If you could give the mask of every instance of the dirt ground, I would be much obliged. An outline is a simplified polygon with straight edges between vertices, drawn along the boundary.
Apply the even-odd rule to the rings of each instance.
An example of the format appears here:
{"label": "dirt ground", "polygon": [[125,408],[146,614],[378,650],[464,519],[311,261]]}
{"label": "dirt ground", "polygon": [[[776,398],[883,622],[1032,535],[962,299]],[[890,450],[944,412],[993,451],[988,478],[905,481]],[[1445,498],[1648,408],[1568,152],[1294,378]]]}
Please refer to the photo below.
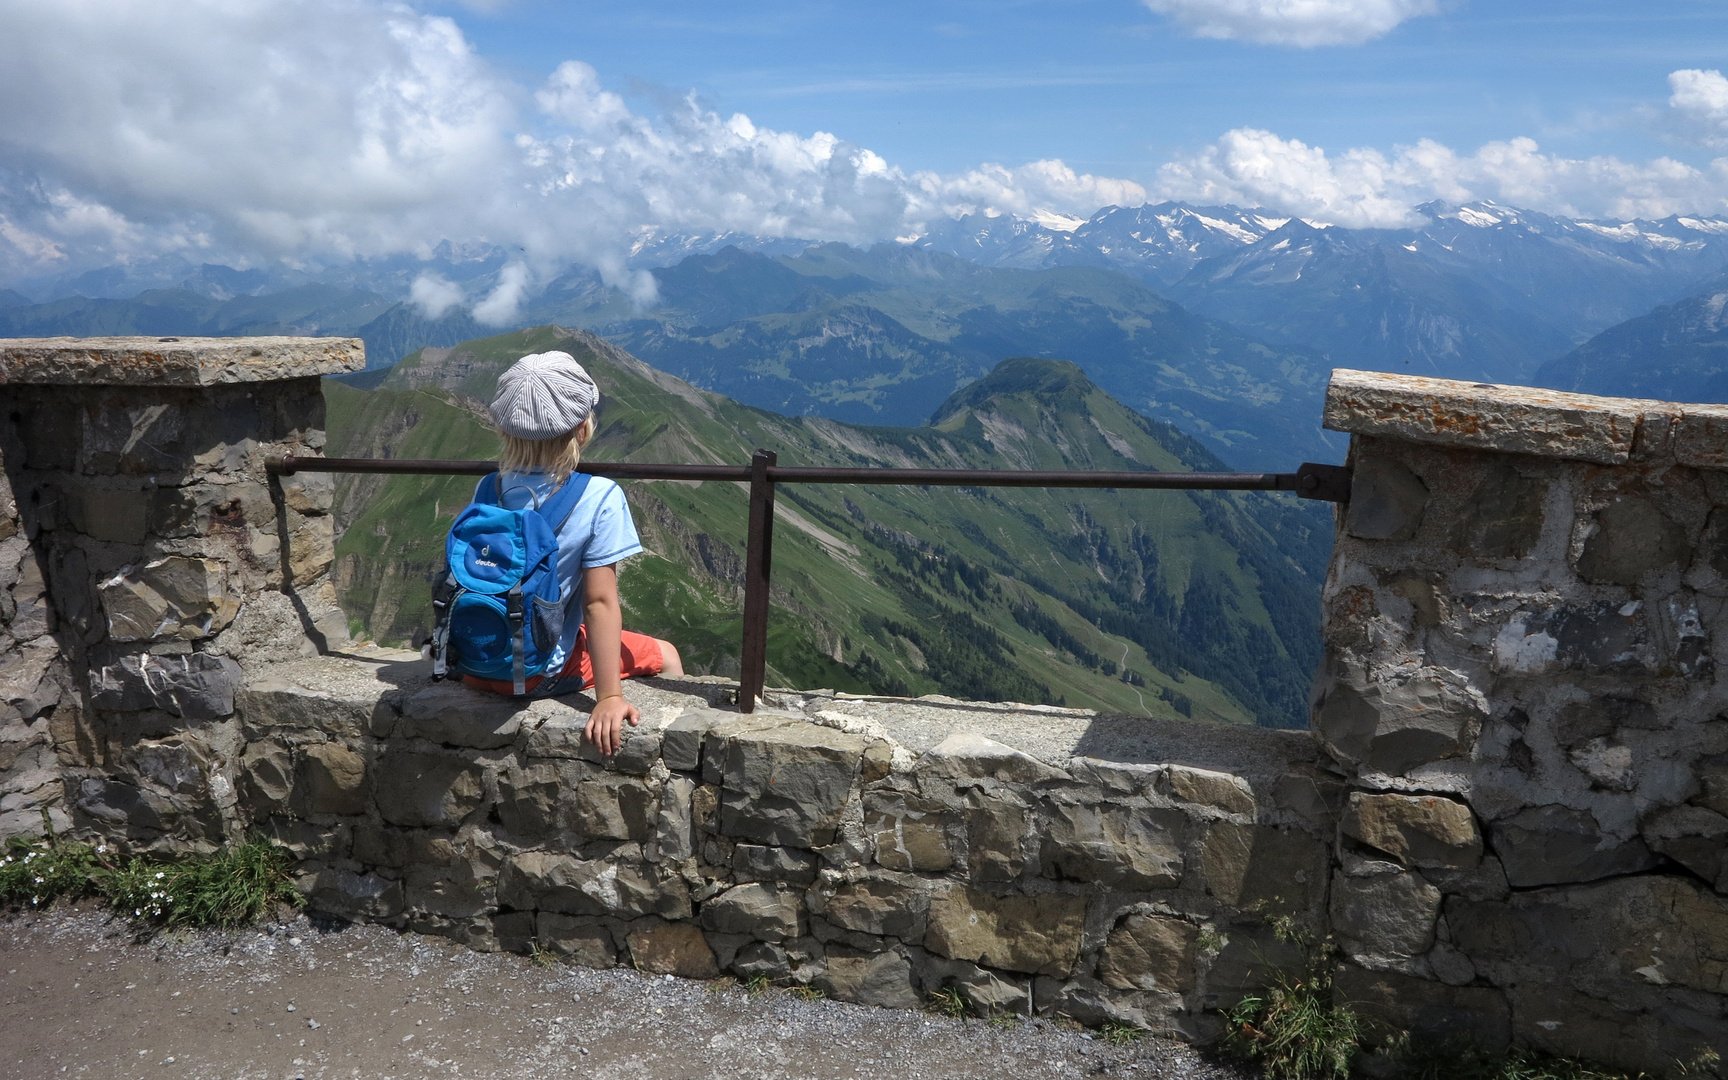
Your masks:
{"label": "dirt ground", "polygon": [[236,932],[180,932],[141,937],[130,923],[98,908],[86,907],[0,917],[0,1078],[19,1080],[72,1077],[221,1080],[410,1080],[430,1077],[691,1080],[698,1078],[1036,1078],[1099,1077],[1171,1080],[1245,1080],[1245,1075],[1172,1042],[1150,1038],[1118,1047],[1038,1019],[1000,1028],[985,1022],[879,1009],[642,974],[541,965],[521,956],[476,953],[447,941],[370,926],[321,926],[304,919]]}

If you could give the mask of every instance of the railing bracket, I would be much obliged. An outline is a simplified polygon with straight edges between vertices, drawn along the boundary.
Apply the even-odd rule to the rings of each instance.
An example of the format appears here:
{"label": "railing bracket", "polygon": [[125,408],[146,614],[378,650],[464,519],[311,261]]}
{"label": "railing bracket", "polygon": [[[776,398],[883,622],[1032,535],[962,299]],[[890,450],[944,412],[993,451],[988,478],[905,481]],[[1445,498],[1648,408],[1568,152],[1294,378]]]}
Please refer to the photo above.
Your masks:
{"label": "railing bracket", "polygon": [[1350,499],[1352,472],[1348,467],[1313,463],[1303,463],[1295,475],[1295,484],[1292,489],[1299,498],[1344,503],[1348,503]]}

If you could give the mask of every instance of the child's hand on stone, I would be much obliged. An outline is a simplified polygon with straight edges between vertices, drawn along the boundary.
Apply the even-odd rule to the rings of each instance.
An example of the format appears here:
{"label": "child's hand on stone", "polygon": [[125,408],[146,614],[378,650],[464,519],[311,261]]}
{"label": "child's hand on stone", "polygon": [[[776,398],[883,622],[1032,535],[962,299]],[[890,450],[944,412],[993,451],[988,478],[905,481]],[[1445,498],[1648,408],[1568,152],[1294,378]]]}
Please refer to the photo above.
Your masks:
{"label": "child's hand on stone", "polygon": [[632,727],[640,723],[640,712],[638,708],[630,704],[620,695],[604,697],[596,703],[585,729],[585,737],[604,755],[609,756],[615,753],[622,743],[622,723],[627,720]]}

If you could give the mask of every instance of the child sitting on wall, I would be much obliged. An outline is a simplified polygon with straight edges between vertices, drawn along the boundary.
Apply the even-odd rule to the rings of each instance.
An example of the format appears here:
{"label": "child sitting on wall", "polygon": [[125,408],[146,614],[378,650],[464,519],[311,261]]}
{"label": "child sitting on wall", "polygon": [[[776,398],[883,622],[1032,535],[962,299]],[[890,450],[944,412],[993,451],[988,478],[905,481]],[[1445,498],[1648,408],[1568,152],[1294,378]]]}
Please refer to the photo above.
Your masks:
{"label": "child sitting on wall", "polygon": [[[570,514],[557,530],[559,583],[566,603],[562,634],[548,661],[547,676],[528,679],[526,687],[537,698],[593,687],[596,701],[584,734],[603,754],[613,754],[621,743],[622,723],[638,724],[640,711],[624,700],[620,684],[623,677],[683,674],[680,655],[670,642],[623,629],[616,568],[622,560],[643,550],[621,487],[607,478],[591,476]],[[555,351],[524,356],[502,375],[489,411],[503,440],[497,486],[499,504],[511,509],[542,505],[575,474],[583,446],[593,437],[599,390],[584,368],[569,353]],[[513,693],[512,683],[464,675],[465,684],[507,695]]]}

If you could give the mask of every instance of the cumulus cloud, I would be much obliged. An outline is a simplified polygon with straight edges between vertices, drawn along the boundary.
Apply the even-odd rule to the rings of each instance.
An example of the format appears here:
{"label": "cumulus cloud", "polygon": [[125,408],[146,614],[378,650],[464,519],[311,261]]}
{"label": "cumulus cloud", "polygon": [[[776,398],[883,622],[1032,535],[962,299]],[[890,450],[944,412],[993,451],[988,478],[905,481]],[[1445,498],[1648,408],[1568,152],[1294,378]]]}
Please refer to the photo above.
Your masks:
{"label": "cumulus cloud", "polygon": [[427,318],[438,319],[466,298],[460,287],[437,274],[423,273],[412,282],[409,299]]}
{"label": "cumulus cloud", "polygon": [[[990,165],[956,176],[903,171],[870,150],[823,131],[805,135],[760,128],[743,114],[723,116],[690,97],[656,117],[636,113],[583,62],[565,62],[535,93],[511,83],[478,57],[455,22],[383,0],[182,0],[168,20],[154,6],[109,0],[10,0],[0,16],[0,220],[0,272],[12,276],[56,262],[102,263],[176,251],[213,260],[311,260],[426,252],[440,240],[485,241],[522,250],[520,274],[481,303],[501,318],[528,284],[574,259],[641,299],[652,297],[652,279],[625,266],[632,241],[644,232],[719,231],[866,242],[918,231],[937,217],[969,211],[1090,213],[1105,202],[1137,202],[1144,193],[1130,182],[1078,174],[1056,160],[1012,168]],[[427,311],[449,296],[430,281],[413,298]]]}
{"label": "cumulus cloud", "polygon": [[1042,209],[1052,209],[1087,216],[1102,206],[1134,206],[1146,201],[1146,189],[1134,181],[1078,173],[1059,160],[1042,160],[1012,169],[990,164],[951,177],[925,173],[916,174],[915,215],[927,219],[943,215],[1012,213],[1026,216]]}
{"label": "cumulus cloud", "polygon": [[1266,44],[1300,47],[1361,44],[1382,36],[1407,19],[1435,13],[1438,9],[1437,0],[1143,0],[1153,12],[1170,16],[1201,37],[1246,40]]}
{"label": "cumulus cloud", "polygon": [[493,326],[505,325],[517,316],[522,301],[526,299],[532,276],[524,264],[517,262],[504,267],[493,290],[473,308],[473,315],[480,323]]}
{"label": "cumulus cloud", "polygon": [[1523,137],[1483,144],[1474,154],[1463,154],[1429,139],[1386,153],[1370,148],[1349,149],[1332,156],[1318,148],[1262,130],[1244,128],[1227,132],[1217,143],[1162,167],[1154,190],[1163,198],[1267,207],[1313,220],[1350,227],[1396,228],[1417,223],[1412,207],[1434,199],[1455,203],[1484,199],[1566,215],[1623,219],[1728,210],[1728,159],[1720,159],[1702,169],[1665,157],[1641,165],[1606,156],[1580,159],[1545,153],[1534,140]]}
{"label": "cumulus cloud", "polygon": [[1668,77],[1671,92],[1669,103],[1685,129],[1697,135],[1700,141],[1709,146],[1728,146],[1728,80],[1717,70],[1682,69],[1672,72]]}
{"label": "cumulus cloud", "polygon": [[1245,128],[1229,131],[1216,143],[1189,158],[1166,164],[1160,171],[1160,188],[1167,197],[1212,203],[1231,202],[1270,208],[1353,227],[1394,227],[1413,223],[1416,219],[1396,179],[1396,166],[1378,151],[1370,149],[1349,150],[1332,160],[1322,149],[1263,130]]}
{"label": "cumulus cloud", "polygon": [[466,201],[483,215],[496,212],[493,163],[508,152],[512,90],[489,75],[452,21],[353,0],[235,3],[183,0],[169,19],[152,5],[79,0],[14,0],[0,17],[0,154],[21,183],[7,186],[8,212],[36,218],[28,225],[56,233],[110,219],[103,245],[115,256],[176,248],[243,247],[271,256],[301,253],[370,254],[437,240],[453,209]]}

